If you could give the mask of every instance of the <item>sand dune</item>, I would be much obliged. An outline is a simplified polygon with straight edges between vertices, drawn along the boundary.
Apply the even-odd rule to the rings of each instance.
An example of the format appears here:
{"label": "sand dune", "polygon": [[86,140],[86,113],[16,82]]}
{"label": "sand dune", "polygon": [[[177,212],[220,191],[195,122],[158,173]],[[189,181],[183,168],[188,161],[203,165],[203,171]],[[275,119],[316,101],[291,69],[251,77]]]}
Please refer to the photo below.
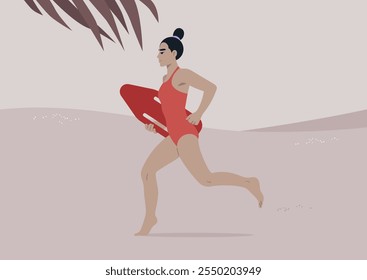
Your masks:
{"label": "sand dune", "polygon": [[213,171],[227,171],[250,177],[255,176],[260,179],[265,197],[264,209],[257,208],[256,202],[246,190],[232,186],[202,187],[193,178],[179,159],[157,173],[159,196],[157,212],[158,222],[148,237],[137,237],[133,235],[140,228],[145,209],[140,170],[149,153],[163,138],[157,134],[150,133],[132,117],[96,112],[64,109],[31,108],[0,110],[0,171],[0,212],[1,218],[0,259],[367,259],[366,241],[367,229],[363,221],[367,212],[365,176],[367,129],[361,120],[360,128],[354,128],[351,121],[345,129],[293,132],[237,132],[203,129],[200,138],[201,149],[208,166]]}
{"label": "sand dune", "polygon": [[309,131],[332,130],[342,129],[367,128],[367,110],[360,111],[331,117],[314,120],[295,123],[278,126],[249,130],[247,131],[267,131],[271,132],[292,131]]}

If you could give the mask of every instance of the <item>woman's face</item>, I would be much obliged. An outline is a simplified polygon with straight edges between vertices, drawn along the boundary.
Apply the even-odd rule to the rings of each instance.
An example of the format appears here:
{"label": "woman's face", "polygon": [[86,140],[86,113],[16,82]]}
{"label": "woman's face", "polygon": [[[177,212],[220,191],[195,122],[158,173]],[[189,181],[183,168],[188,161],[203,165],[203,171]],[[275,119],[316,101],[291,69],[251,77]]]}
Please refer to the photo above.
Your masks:
{"label": "woman's face", "polygon": [[158,58],[160,65],[161,66],[165,66],[170,64],[175,60],[177,53],[175,50],[171,52],[171,51],[166,43],[161,43],[159,47],[157,58]]}

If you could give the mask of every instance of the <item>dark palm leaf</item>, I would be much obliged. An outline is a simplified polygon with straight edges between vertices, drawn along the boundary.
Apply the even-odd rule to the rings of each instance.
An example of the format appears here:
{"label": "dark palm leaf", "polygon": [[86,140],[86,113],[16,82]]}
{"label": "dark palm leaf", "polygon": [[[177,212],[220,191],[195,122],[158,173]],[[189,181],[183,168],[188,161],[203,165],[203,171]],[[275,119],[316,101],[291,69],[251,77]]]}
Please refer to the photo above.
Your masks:
{"label": "dark palm leaf", "polygon": [[[73,4],[68,1],[62,0],[54,0],[54,1],[59,7],[76,21],[80,24],[88,28],[90,28],[89,27],[84,19],[81,15],[79,11]],[[104,30],[99,27],[99,32],[104,36],[110,40],[114,42],[114,41]],[[29,0],[31,1],[33,0]]]}
{"label": "dark palm leaf", "polygon": [[159,22],[158,13],[156,8],[154,4],[151,0],[140,0],[141,2],[147,6],[155,17],[158,22]]}
{"label": "dark palm leaf", "polygon": [[101,14],[106,20],[116,36],[120,43],[122,47],[124,47],[123,46],[117,27],[111,11],[109,7],[105,1],[97,0],[90,0],[90,1]]}
{"label": "dark palm leaf", "polygon": [[46,12],[55,20],[66,27],[71,30],[59,15],[50,1],[51,0],[37,0],[37,1]]}
{"label": "dark palm leaf", "polygon": [[[104,50],[102,40],[100,35],[98,26],[95,19],[87,6],[84,2],[83,0],[72,0],[78,9],[80,10],[81,14],[86,21],[88,25],[92,31],[99,43],[102,48]],[[104,0],[100,0],[102,1]]]}
{"label": "dark palm leaf", "polygon": [[135,0],[120,0],[126,11],[129,17],[132,24],[133,28],[138,40],[141,47],[142,49],[142,35],[141,30],[140,19],[138,11]]}
{"label": "dark palm leaf", "polygon": [[[102,35],[113,41],[106,32],[103,31],[98,25],[92,13],[89,9],[84,0],[36,0],[45,11],[55,20],[66,27],[70,29],[56,11],[51,1],[55,2],[62,10],[80,24],[89,28],[90,28],[103,50],[103,45],[101,35]],[[115,0],[89,0],[108,23],[121,45],[123,47],[121,38],[115,21],[113,15],[115,15],[124,28],[129,33],[125,20],[121,11]],[[136,36],[141,47],[143,49],[142,40],[142,33],[139,14],[136,2],[138,0],[119,0],[126,11],[126,12],[130,20]],[[159,21],[157,10],[152,0],[140,0],[151,12],[153,14],[157,21]],[[33,0],[24,0],[32,10],[40,14],[43,14],[41,12]]]}
{"label": "dark palm leaf", "polygon": [[32,10],[42,15],[42,14],[36,5],[33,0],[25,0],[25,1]]}
{"label": "dark palm leaf", "polygon": [[129,33],[128,29],[126,24],[122,13],[115,0],[106,0],[106,2],[110,8],[111,10],[119,20],[122,25],[124,26],[125,30]]}

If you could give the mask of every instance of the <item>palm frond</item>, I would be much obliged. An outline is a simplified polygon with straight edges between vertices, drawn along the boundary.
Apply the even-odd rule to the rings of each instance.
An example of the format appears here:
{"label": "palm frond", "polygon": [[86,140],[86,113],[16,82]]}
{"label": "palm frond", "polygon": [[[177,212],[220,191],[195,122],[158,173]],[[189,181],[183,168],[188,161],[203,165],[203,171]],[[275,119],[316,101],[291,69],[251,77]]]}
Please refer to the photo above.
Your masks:
{"label": "palm frond", "polygon": [[[55,3],[66,13],[76,21],[83,26],[87,27],[89,30],[89,27],[84,19],[81,15],[78,9],[71,3],[67,0],[54,0]],[[115,41],[104,31],[104,30],[99,27],[99,32],[104,36],[113,42]]]}
{"label": "palm frond", "polygon": [[105,0],[108,5],[109,6],[111,10],[119,20],[120,22],[124,27],[128,34],[129,32],[127,26],[122,13],[115,0]]}
{"label": "palm frond", "polygon": [[159,22],[159,19],[157,10],[154,4],[151,0],[140,0],[140,2],[141,2],[149,8],[149,9],[155,17],[158,22]]}
{"label": "palm frond", "polygon": [[108,23],[123,48],[123,45],[114,19],[111,11],[109,7],[105,1],[97,0],[90,0],[90,1],[105,19]]}
{"label": "palm frond", "polygon": [[33,0],[25,0],[25,1],[31,9],[37,13],[41,14],[42,15],[41,11],[40,11],[36,5]]}
{"label": "palm frond", "polygon": [[[85,20],[95,36],[99,43],[102,48],[103,49],[104,49],[102,40],[100,35],[98,26],[94,17],[93,16],[93,15],[86,4],[85,4],[83,0],[72,0],[81,13],[82,16]],[[102,1],[104,0],[100,0]]]}
{"label": "palm frond", "polygon": [[71,30],[70,28],[63,20],[59,15],[50,1],[51,0],[37,0],[37,1],[46,12],[55,20],[66,27]]}
{"label": "palm frond", "polygon": [[[98,25],[94,16],[86,4],[84,0],[35,0],[54,20],[70,29],[57,12],[54,7],[51,1],[58,5],[62,10],[80,24],[90,29],[102,48],[104,50],[101,34],[112,41],[114,40],[102,29]],[[122,41],[113,14],[124,27],[128,34],[129,32],[125,20],[120,8],[116,2],[118,0],[89,0],[91,3],[103,17],[105,19],[117,38],[122,47],[123,47]],[[136,4],[136,0],[120,0],[120,1],[128,16],[140,46],[143,50],[142,36],[142,32],[138,8]],[[138,0],[147,7],[159,23],[158,12],[152,0]],[[24,0],[33,11],[43,15],[33,0]]]}
{"label": "palm frond", "polygon": [[143,48],[142,43],[142,37],[140,21],[139,13],[137,8],[135,0],[120,0],[120,1],[124,7],[124,8],[128,15],[134,30],[136,36],[141,47],[142,48]]}

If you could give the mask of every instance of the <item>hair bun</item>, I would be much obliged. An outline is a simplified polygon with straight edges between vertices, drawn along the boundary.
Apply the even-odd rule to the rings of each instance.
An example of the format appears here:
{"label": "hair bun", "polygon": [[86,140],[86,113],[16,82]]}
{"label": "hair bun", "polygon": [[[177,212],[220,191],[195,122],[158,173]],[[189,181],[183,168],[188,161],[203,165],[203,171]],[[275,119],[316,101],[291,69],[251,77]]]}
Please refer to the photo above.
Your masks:
{"label": "hair bun", "polygon": [[179,28],[178,28],[174,31],[173,36],[176,36],[180,38],[180,40],[184,37],[184,33],[183,29]]}

